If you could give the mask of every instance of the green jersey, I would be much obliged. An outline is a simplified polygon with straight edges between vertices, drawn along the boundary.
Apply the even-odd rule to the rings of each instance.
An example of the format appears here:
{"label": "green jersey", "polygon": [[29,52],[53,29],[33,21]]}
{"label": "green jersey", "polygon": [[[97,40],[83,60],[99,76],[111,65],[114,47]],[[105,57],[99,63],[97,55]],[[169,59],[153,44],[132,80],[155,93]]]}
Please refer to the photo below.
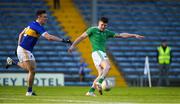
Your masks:
{"label": "green jersey", "polygon": [[91,27],[87,29],[86,33],[87,33],[91,43],[93,50],[94,51],[100,50],[104,52],[105,52],[105,45],[108,38],[111,38],[115,36],[115,33],[107,29],[103,30],[105,31],[101,31],[97,28],[99,27]]}

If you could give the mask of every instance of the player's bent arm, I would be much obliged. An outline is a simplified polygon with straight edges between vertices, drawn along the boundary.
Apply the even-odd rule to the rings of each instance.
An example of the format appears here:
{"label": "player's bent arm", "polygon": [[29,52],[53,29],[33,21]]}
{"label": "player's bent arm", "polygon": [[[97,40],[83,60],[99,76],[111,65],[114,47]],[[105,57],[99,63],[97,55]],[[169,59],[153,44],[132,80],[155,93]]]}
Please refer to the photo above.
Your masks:
{"label": "player's bent arm", "polygon": [[119,33],[121,34],[117,34],[113,37],[118,38],[143,38],[145,37],[137,34],[124,33]]}
{"label": "player's bent arm", "polygon": [[73,47],[77,47],[75,46],[80,43],[80,42],[86,38],[88,37],[86,36],[88,36],[86,32],[85,32],[75,40],[69,49],[68,52],[70,52],[75,48]]}
{"label": "player's bent arm", "polygon": [[19,35],[18,41],[18,45],[19,45],[22,39],[24,33],[26,29],[26,27]]}

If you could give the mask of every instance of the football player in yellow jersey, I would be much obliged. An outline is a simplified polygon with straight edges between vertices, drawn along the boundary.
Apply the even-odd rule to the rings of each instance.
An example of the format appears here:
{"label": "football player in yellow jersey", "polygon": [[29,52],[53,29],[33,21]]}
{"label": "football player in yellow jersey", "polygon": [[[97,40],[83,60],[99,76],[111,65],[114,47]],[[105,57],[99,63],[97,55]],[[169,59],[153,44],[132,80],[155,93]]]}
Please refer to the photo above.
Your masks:
{"label": "football player in yellow jersey", "polygon": [[29,24],[19,35],[17,51],[17,55],[19,60],[19,62],[17,62],[13,61],[10,57],[7,58],[7,62],[6,67],[7,68],[12,65],[17,65],[23,69],[29,72],[28,77],[28,88],[26,94],[26,96],[31,96],[36,95],[32,90],[35,73],[36,63],[34,56],[32,52],[35,45],[39,37],[42,36],[46,38],[47,40],[52,41],[56,41],[68,43],[71,43],[71,41],[69,40],[62,39],[56,36],[50,34],[45,30],[43,26],[47,21],[48,20],[46,11],[44,10],[38,10],[36,13],[37,19]]}

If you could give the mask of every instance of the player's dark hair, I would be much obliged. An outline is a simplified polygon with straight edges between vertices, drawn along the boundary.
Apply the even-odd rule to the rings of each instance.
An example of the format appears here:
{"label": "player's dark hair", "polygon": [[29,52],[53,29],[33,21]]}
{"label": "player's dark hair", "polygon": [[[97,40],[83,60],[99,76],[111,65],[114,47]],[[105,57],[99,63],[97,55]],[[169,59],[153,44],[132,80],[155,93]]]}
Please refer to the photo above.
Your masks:
{"label": "player's dark hair", "polygon": [[42,14],[45,14],[47,12],[44,10],[38,10],[36,13],[36,15],[37,17]]}
{"label": "player's dark hair", "polygon": [[163,43],[167,42],[167,40],[165,39],[163,39],[162,42]]}
{"label": "player's dark hair", "polygon": [[104,23],[108,23],[108,18],[104,17],[101,17],[100,20],[101,21]]}

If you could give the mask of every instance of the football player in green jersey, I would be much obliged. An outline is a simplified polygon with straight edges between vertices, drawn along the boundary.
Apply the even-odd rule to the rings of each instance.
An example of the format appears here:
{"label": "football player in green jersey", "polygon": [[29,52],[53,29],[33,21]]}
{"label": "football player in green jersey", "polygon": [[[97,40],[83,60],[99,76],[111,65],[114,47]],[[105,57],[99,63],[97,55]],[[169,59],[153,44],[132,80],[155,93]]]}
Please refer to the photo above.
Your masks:
{"label": "football player in green jersey", "polygon": [[118,33],[120,34],[111,31],[107,29],[106,29],[108,22],[108,18],[104,17],[101,17],[98,23],[98,26],[88,28],[82,35],[77,38],[71,46],[68,51],[71,52],[76,46],[78,44],[83,40],[87,38],[87,36],[90,40],[91,45],[93,50],[92,51],[92,58],[98,72],[98,76],[97,77],[94,81],[93,84],[90,89],[86,94],[86,95],[91,96],[97,96],[94,94],[95,88],[96,90],[96,87],[99,92],[101,96],[102,94],[102,87],[101,85],[103,81],[107,75],[109,71],[110,67],[110,63],[105,51],[105,44],[108,38],[138,38],[140,39],[145,37],[137,34],[122,33]]}

